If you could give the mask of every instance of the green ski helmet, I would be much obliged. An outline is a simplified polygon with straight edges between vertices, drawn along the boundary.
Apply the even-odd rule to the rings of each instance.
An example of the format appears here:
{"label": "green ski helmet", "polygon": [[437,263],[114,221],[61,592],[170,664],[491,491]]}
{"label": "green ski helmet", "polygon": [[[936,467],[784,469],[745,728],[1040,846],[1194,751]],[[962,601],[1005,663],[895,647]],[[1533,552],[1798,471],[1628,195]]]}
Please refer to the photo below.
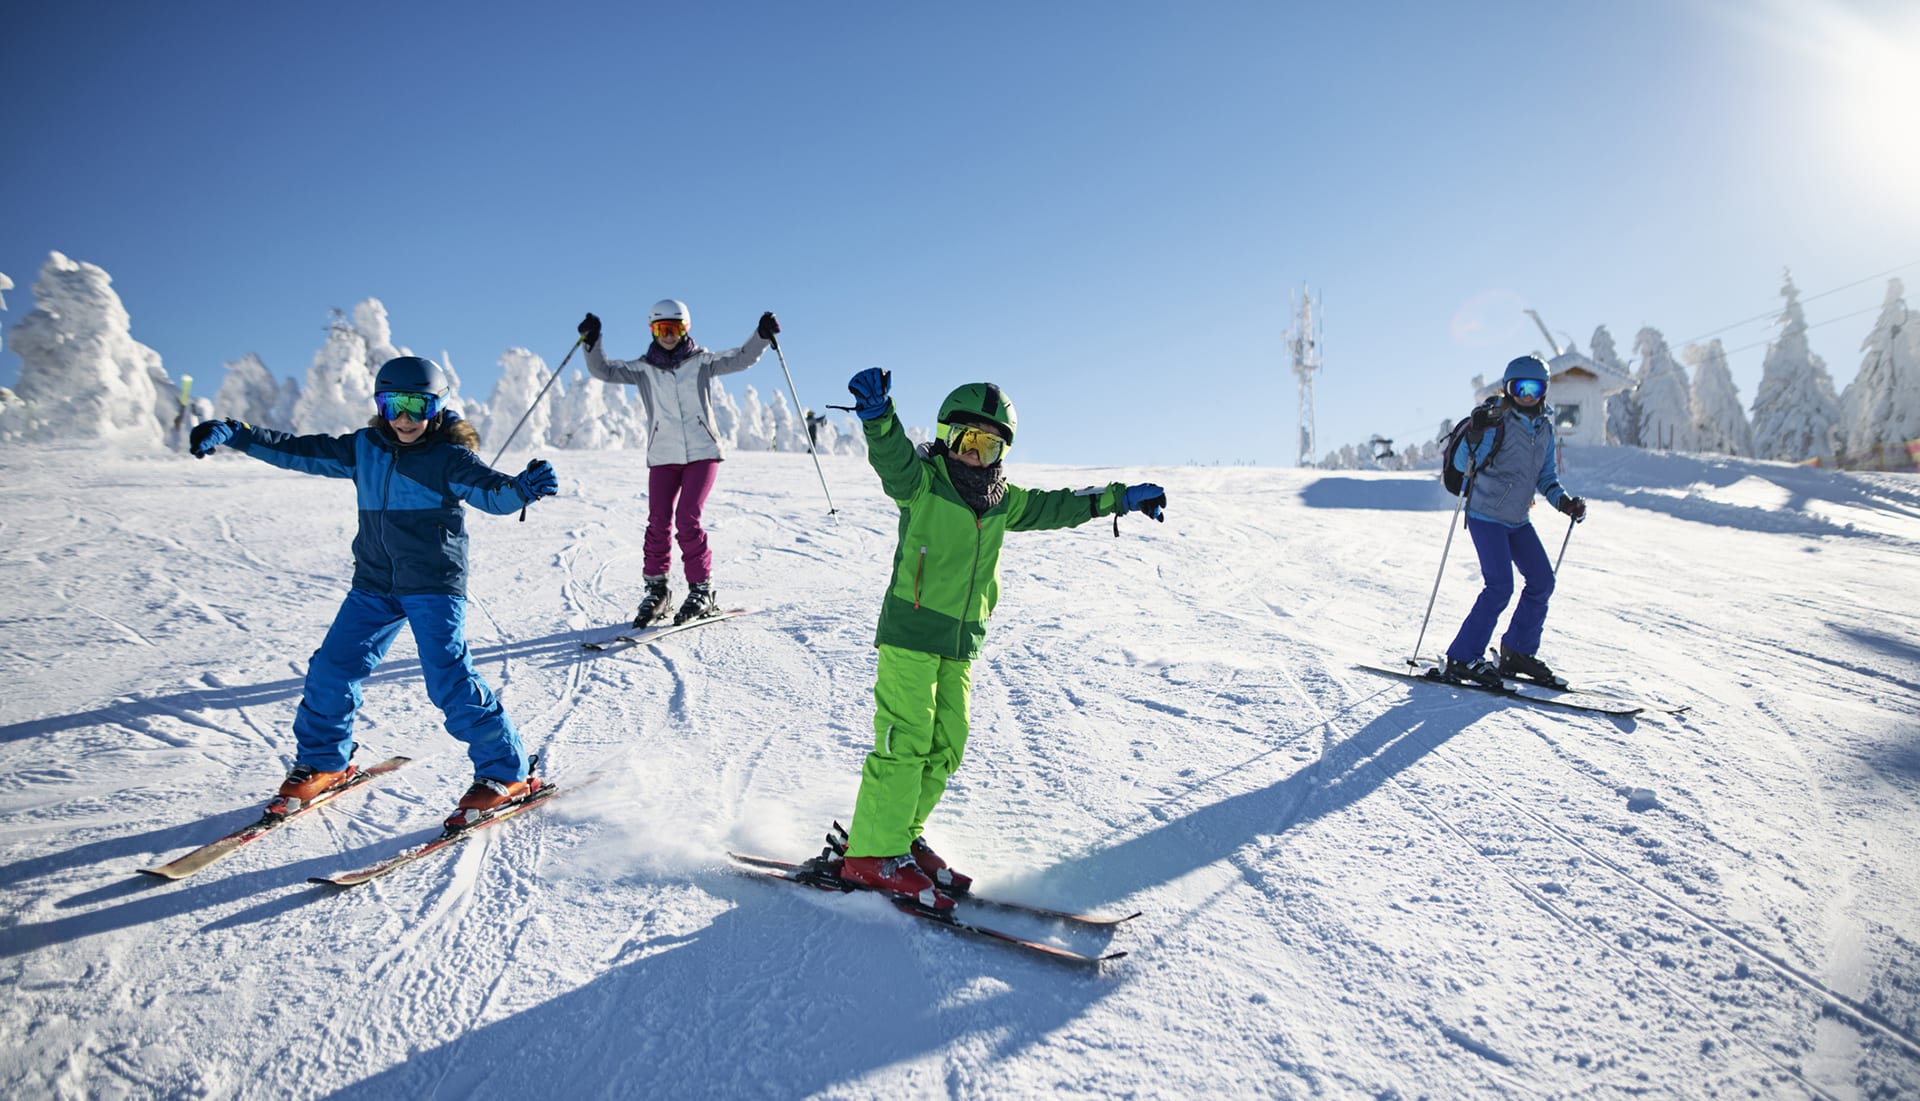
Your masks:
{"label": "green ski helmet", "polygon": [[1013,405],[995,383],[969,383],[956,388],[946,397],[939,410],[937,432],[944,439],[948,424],[958,421],[964,423],[986,423],[999,427],[1010,446],[1013,442],[1016,423],[1016,413]]}

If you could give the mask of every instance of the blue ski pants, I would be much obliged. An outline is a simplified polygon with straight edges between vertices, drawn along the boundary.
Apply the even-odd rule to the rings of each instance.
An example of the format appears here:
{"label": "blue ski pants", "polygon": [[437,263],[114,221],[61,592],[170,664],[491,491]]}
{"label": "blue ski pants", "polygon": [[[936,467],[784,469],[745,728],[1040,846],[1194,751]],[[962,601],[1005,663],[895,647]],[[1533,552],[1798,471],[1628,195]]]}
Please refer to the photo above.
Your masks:
{"label": "blue ski pants", "polygon": [[1479,559],[1484,586],[1447,652],[1449,658],[1463,663],[1485,656],[1500,615],[1512,598],[1514,588],[1513,571],[1517,567],[1525,581],[1519,601],[1501,641],[1510,650],[1531,656],[1537,652],[1555,581],[1550,560],[1533,526],[1529,523],[1516,528],[1469,515],[1466,524]]}
{"label": "blue ski pants", "polygon": [[446,731],[466,744],[477,777],[512,782],[528,776],[528,759],[520,738],[493,691],[475,670],[464,635],[465,598],[441,594],[395,596],[350,589],[322,643],[310,660],[302,699],[292,726],[298,743],[297,763],[328,771],[344,770],[351,752],[354,718],[362,702],[362,685],[382,661],[404,623],[411,625],[430,699],[443,712]]}

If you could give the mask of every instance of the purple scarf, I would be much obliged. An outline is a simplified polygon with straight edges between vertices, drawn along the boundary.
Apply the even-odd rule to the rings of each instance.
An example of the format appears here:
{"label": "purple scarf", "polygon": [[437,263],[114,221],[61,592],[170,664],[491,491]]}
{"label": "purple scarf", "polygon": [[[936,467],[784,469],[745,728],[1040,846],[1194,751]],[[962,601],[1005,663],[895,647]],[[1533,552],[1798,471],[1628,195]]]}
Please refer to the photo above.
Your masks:
{"label": "purple scarf", "polygon": [[649,348],[642,359],[647,363],[658,368],[674,369],[687,359],[703,350],[692,339],[689,334],[684,336],[671,351],[661,347],[657,341],[650,342]]}

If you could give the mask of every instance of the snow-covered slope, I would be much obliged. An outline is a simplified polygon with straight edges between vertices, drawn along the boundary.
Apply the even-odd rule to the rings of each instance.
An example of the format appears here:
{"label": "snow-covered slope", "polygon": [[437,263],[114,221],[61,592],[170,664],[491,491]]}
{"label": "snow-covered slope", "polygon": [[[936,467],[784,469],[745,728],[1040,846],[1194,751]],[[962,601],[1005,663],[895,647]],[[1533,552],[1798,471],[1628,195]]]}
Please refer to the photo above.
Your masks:
{"label": "snow-covered slope", "polygon": [[[1575,454],[1565,480],[1594,506],[1570,541],[1543,655],[1581,683],[1692,705],[1685,715],[1616,720],[1407,685],[1351,667],[1412,648],[1453,513],[1434,477],[1212,467],[1111,471],[1014,466],[1014,480],[1041,488],[1146,477],[1170,488],[1169,518],[1009,537],[1002,607],[977,670],[970,756],[928,833],[986,891],[1058,906],[1146,911],[1107,937],[1036,927],[1066,944],[1132,953],[1090,975],[904,919],[875,898],[828,896],[734,875],[726,848],[808,856],[831,819],[849,814],[870,726],[871,636],[895,515],[860,459],[822,459],[840,514],[833,519],[804,455],[741,455],[727,462],[708,511],[723,599],[759,611],[640,650],[589,655],[582,632],[622,620],[637,597],[645,467],[629,452],[555,455],[564,492],[518,521],[476,515],[470,633],[484,671],[557,779],[595,783],[394,877],[344,895],[304,883],[429,836],[469,776],[425,697],[407,636],[369,686],[360,740],[371,754],[411,753],[416,764],[177,885],[135,874],[251,818],[288,763],[301,678],[349,575],[351,488],[247,460],[1,449],[0,600],[0,1091],[15,1097],[461,1097],[530,1091],[563,1097],[1908,1096],[1920,1090],[1920,584],[1920,492],[1914,479],[1621,452]],[[1456,539],[1424,650],[1443,647],[1476,589],[1470,556]],[[1556,552],[1566,524],[1542,509],[1538,523]]]}

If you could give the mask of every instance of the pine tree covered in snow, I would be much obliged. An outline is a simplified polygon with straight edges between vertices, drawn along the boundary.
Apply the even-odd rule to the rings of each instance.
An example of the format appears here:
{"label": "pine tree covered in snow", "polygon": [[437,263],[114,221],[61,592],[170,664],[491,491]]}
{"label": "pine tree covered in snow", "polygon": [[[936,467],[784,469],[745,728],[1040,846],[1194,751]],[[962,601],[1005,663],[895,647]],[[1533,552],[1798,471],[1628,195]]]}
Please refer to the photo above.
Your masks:
{"label": "pine tree covered in snow", "polygon": [[340,311],[334,309],[323,346],[315,352],[295,407],[293,425],[286,426],[299,433],[342,434],[354,431],[366,424],[372,408],[373,373],[368,367],[368,345],[365,336],[352,326]]}
{"label": "pine tree covered in snow", "polygon": [[1674,358],[1662,334],[1652,327],[1643,327],[1636,337],[1635,353],[1641,364],[1634,386],[1639,424],[1638,436],[1644,445],[1665,450],[1691,451],[1696,449],[1691,402],[1691,386],[1684,368]]}
{"label": "pine tree covered in snow", "polygon": [[735,434],[736,446],[742,451],[759,451],[770,450],[772,446],[772,426],[770,417],[762,405],[755,387],[747,385],[739,404],[739,421]]}
{"label": "pine tree covered in snow", "polygon": [[513,347],[501,356],[498,362],[502,372],[486,405],[486,420],[476,424],[489,458],[493,452],[509,446],[509,434],[513,433],[510,446],[513,450],[528,451],[553,446],[550,429],[553,419],[553,401],[563,385],[556,381],[546,400],[534,404],[550,376],[543,358],[524,347]]}
{"label": "pine tree covered in snow", "polygon": [[775,397],[769,407],[769,417],[772,426],[771,438],[774,449],[787,452],[804,452],[809,449],[804,424],[788,403],[785,391],[776,390]]}
{"label": "pine tree covered in snow", "polygon": [[[615,440],[610,424],[610,411],[607,400],[608,384],[595,379],[583,370],[577,370],[572,378],[556,386],[546,399],[554,404],[550,435],[555,447],[580,450],[590,449],[595,450],[605,449]],[[563,385],[567,388],[563,394],[558,387]]]}
{"label": "pine tree covered in snow", "polygon": [[[1607,397],[1605,402],[1606,438],[1610,442],[1626,446],[1642,446],[1640,428],[1642,421],[1635,387],[1629,387]],[[1632,378],[1633,374],[1617,355],[1613,339],[1605,325],[1597,326],[1590,342],[1592,350],[1590,358],[1599,366],[1622,378]]]}
{"label": "pine tree covered in snow", "polygon": [[299,386],[293,379],[277,380],[256,354],[248,353],[239,360],[225,363],[225,375],[213,399],[213,416],[232,418],[263,426],[284,428],[294,423],[294,409],[299,397]]}
{"label": "pine tree covered in snow", "polygon": [[1873,329],[1862,342],[1862,362],[1858,373],[1843,395],[1842,403],[1847,454],[1855,460],[1877,466],[1904,454],[1905,442],[1920,436],[1920,364],[1913,359],[1915,349],[1910,330],[1914,319],[1903,297],[1903,283],[1893,278]]}
{"label": "pine tree covered in snow", "polygon": [[158,353],[132,339],[130,317],[103,269],[53,252],[34,284],[35,309],[13,328],[10,344],[23,363],[15,393],[18,401],[0,410],[0,437],[109,439],[160,447],[178,406]]}
{"label": "pine tree covered in snow", "polygon": [[1695,370],[1691,401],[1696,449],[1705,452],[1747,457],[1752,456],[1752,431],[1731,374],[1722,343],[1717,338],[1705,346],[1689,345],[1683,353]]}
{"label": "pine tree covered in snow", "polygon": [[1752,412],[1755,456],[1762,458],[1797,462],[1812,459],[1832,459],[1839,443],[1840,419],[1839,403],[1832,381],[1820,357],[1812,353],[1806,335],[1808,329],[1795,285],[1788,273],[1781,291],[1786,303],[1781,316],[1782,330],[1779,338],[1769,346]]}

